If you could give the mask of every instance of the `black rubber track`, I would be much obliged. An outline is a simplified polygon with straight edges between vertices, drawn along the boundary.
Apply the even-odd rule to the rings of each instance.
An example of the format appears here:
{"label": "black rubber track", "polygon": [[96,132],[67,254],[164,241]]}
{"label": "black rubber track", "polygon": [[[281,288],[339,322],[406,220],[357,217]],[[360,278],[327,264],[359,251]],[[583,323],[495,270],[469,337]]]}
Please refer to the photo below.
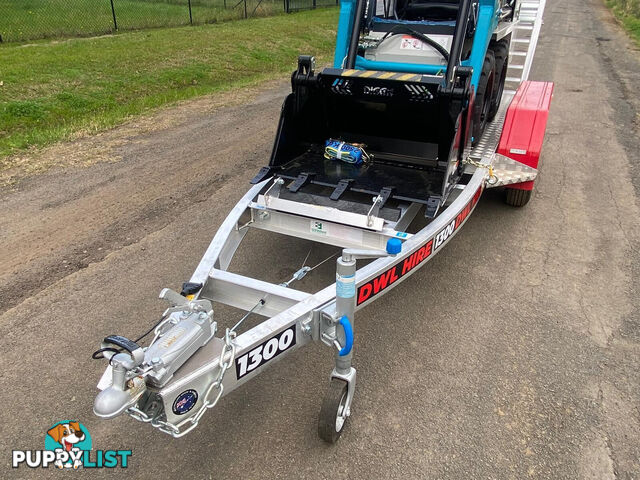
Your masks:
{"label": "black rubber track", "polygon": [[488,121],[492,121],[497,113],[498,111],[505,83],[508,65],[509,49],[509,44],[508,40],[502,40],[489,47],[494,52],[495,66],[495,77],[499,82],[493,90],[492,99],[488,117]]}
{"label": "black rubber track", "polygon": [[488,50],[484,61],[482,70],[474,103],[472,132],[473,140],[473,145],[477,144],[487,124],[494,82],[495,62],[493,51]]}

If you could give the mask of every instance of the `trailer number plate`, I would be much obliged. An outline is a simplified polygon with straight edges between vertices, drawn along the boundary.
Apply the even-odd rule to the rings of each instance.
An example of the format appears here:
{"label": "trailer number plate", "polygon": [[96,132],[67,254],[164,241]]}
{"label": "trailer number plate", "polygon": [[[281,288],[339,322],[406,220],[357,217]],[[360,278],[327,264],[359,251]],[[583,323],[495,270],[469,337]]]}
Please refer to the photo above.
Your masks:
{"label": "trailer number plate", "polygon": [[237,358],[235,362],[236,366],[236,372],[238,380],[247,374],[266,363],[277,356],[281,353],[295,345],[296,341],[295,332],[295,325],[294,325],[285,330],[259,345],[247,353]]}

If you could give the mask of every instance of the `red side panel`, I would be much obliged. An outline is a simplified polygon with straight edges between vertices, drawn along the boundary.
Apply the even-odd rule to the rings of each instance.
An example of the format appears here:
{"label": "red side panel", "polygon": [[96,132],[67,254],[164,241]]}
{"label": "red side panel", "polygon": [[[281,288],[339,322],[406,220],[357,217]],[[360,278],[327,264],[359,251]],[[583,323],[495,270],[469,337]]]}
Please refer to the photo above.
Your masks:
{"label": "red side panel", "polygon": [[[553,89],[553,82],[543,82],[525,81],[519,87],[507,111],[505,121],[498,148],[497,153],[503,155],[533,168],[537,168],[544,138]],[[533,189],[533,181],[508,186],[512,188],[517,188],[527,190]]]}

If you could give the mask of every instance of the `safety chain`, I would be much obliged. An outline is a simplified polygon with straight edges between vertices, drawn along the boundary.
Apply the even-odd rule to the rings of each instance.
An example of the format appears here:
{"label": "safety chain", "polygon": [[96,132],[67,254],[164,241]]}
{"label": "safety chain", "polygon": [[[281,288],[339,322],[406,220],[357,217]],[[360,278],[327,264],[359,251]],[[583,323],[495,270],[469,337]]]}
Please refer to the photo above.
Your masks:
{"label": "safety chain", "polygon": [[[199,410],[187,420],[192,424],[182,432],[178,427],[163,420],[151,417],[136,407],[130,407],[126,412],[135,419],[146,423],[150,422],[152,426],[163,432],[171,435],[175,438],[180,438],[196,428],[201,418],[208,409],[215,407],[222,395],[224,390],[223,381],[226,372],[233,364],[235,357],[236,347],[233,341],[236,336],[236,332],[232,329],[227,328],[224,339],[225,343],[219,358],[219,364],[220,366],[217,377],[211,382],[203,398],[203,403]],[[209,397],[214,389],[218,389],[213,401],[209,401]],[[225,363],[224,358],[230,353],[229,359]]]}
{"label": "safety chain", "polygon": [[487,164],[474,160],[469,156],[462,163],[473,166],[477,168],[484,168],[488,169],[488,175],[487,184],[491,185],[495,185],[498,181],[498,177],[494,173],[493,165],[491,163]]}

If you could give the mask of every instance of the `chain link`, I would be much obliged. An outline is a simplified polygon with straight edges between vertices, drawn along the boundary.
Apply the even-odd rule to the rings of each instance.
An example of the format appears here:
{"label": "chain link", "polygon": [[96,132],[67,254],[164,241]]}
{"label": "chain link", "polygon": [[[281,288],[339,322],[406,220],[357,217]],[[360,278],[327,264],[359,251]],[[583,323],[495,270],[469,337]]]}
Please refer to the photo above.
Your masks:
{"label": "chain link", "polygon": [[[188,420],[191,424],[186,429],[181,431],[178,427],[166,421],[156,418],[151,417],[136,407],[131,407],[126,411],[131,417],[145,423],[150,423],[154,427],[165,433],[172,435],[175,438],[179,438],[187,434],[197,426],[201,418],[207,410],[216,406],[224,391],[223,380],[227,371],[233,364],[235,357],[236,347],[233,341],[236,336],[236,332],[227,328],[224,339],[225,343],[219,358],[219,368],[218,373],[214,380],[209,385],[203,398],[203,403],[199,410]],[[214,400],[208,399],[214,389],[218,389]],[[229,358],[225,362],[225,357],[229,354]]]}
{"label": "chain link", "polygon": [[498,178],[494,172],[493,165],[490,163],[486,164],[472,159],[471,157],[467,157],[462,163],[473,166],[477,168],[483,168],[488,169],[488,176],[487,183],[490,185],[494,185],[498,182]]}

